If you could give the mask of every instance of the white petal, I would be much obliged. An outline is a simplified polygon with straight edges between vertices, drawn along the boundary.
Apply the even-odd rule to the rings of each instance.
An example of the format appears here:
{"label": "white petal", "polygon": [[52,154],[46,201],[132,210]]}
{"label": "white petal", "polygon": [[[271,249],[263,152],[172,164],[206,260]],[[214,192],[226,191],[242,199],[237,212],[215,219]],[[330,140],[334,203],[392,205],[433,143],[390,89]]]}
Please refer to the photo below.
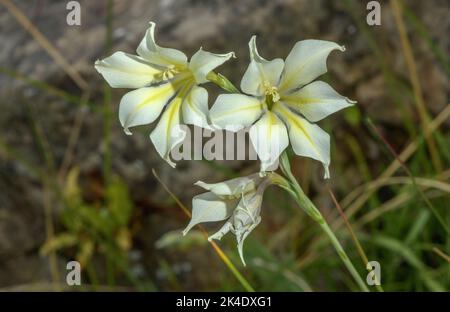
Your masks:
{"label": "white petal", "polygon": [[217,240],[221,240],[222,237],[228,233],[233,230],[233,226],[230,220],[228,220],[218,231],[208,237],[208,241]]}
{"label": "white petal", "polygon": [[258,53],[256,45],[256,36],[253,36],[249,43],[251,61],[241,81],[241,89],[246,93],[257,96],[263,96],[265,92],[265,84],[273,87],[278,85],[282,71],[283,71],[284,64],[283,60],[278,58],[270,61],[263,59]]}
{"label": "white petal", "polygon": [[189,67],[193,74],[198,84],[207,82],[206,75],[217,67],[221,65],[232,57],[234,57],[234,53],[232,52],[224,54],[216,54],[205,51],[201,48],[192,56],[189,65]]}
{"label": "white petal", "polygon": [[230,200],[223,200],[211,192],[207,192],[194,197],[192,203],[192,214],[190,222],[184,230],[182,235],[186,235],[189,230],[196,225],[200,223],[207,222],[215,222],[224,220],[228,218],[238,203],[238,199]]}
{"label": "white petal", "polygon": [[230,231],[234,233],[236,237],[238,250],[240,257],[245,267],[245,261],[243,255],[243,245],[246,238],[261,221],[261,216],[260,216],[264,190],[271,183],[263,183],[265,184],[260,184],[255,192],[250,192],[241,197],[241,199],[228,220],[222,227],[220,230],[208,238],[208,240],[216,239],[219,240]]}
{"label": "white petal", "polygon": [[111,87],[120,88],[139,88],[150,85],[154,80],[155,75],[161,72],[160,69],[156,68],[138,56],[133,55],[118,51],[103,60],[97,60],[95,63],[96,70],[101,74]]}
{"label": "white petal", "polygon": [[322,162],[325,170],[325,178],[329,178],[330,150],[330,136],[318,126],[310,123],[305,119],[292,111],[284,105],[278,102],[274,106],[274,110],[286,124],[288,126],[290,142],[291,142],[294,152],[298,155],[312,158]]}
{"label": "white petal", "polygon": [[243,254],[243,245],[246,238],[261,221],[261,217],[257,215],[255,222],[248,225],[244,228],[235,229],[232,223],[232,217],[215,233],[207,238],[209,241],[214,240],[220,240],[223,236],[231,231],[235,233],[237,242],[237,246],[239,255],[244,266],[247,266]]}
{"label": "white petal", "polygon": [[213,125],[221,129],[225,129],[231,131],[237,131],[253,124],[263,113],[263,107],[261,102],[254,97],[238,94],[220,94],[210,110],[210,117]]}
{"label": "white petal", "polygon": [[254,224],[253,222],[245,231],[240,232],[236,232],[236,236],[238,252],[242,262],[245,267],[246,265],[246,263],[243,254],[243,245],[246,238],[261,221],[261,217],[259,216],[258,216]]}
{"label": "white petal", "polygon": [[145,36],[142,40],[137,49],[137,53],[142,57],[151,63],[162,66],[174,65],[183,66],[187,66],[187,59],[186,55],[182,52],[178,50],[171,48],[164,48],[157,45],[154,38],[155,23],[150,22],[150,26],[147,30]]}
{"label": "white petal", "polygon": [[195,184],[219,196],[237,196],[255,189],[263,178],[258,174],[260,173],[256,173],[245,177],[240,177],[217,183],[208,184],[201,181],[196,182]]}
{"label": "white petal", "polygon": [[324,82],[320,81],[315,81],[305,86],[299,90],[281,98],[280,101],[281,101],[304,116],[310,121],[315,122],[320,120],[344,108],[352,105],[357,102],[349,100],[349,99],[338,94],[331,86]]}
{"label": "white petal", "polygon": [[168,83],[159,86],[142,88],[126,93],[121,100],[119,110],[119,118],[124,130],[127,134],[131,134],[129,127],[148,124],[154,121],[160,114],[163,108],[172,96],[174,95],[175,91],[172,84]]}
{"label": "white petal", "polygon": [[232,221],[233,227],[232,231],[236,236],[238,250],[241,260],[245,266],[245,261],[243,255],[243,245],[246,238],[261,221],[261,206],[263,198],[263,194],[265,189],[269,184],[263,184],[258,187],[257,193],[251,193],[243,197],[239,203],[230,219]]}
{"label": "white petal", "polygon": [[289,139],[285,124],[272,112],[268,111],[263,116],[263,117],[250,128],[249,134],[251,142],[261,161],[261,171],[272,171],[277,169],[278,161],[279,156],[289,144]]}
{"label": "white petal", "polygon": [[178,94],[167,107],[162,116],[155,129],[151,132],[150,137],[157,151],[160,155],[170,166],[175,167],[175,163],[172,162],[170,158],[170,151],[183,141],[186,135],[185,126],[180,124],[181,106],[183,99],[183,94]]}
{"label": "white petal", "polygon": [[281,92],[286,92],[302,86],[312,81],[327,71],[326,62],[327,58],[331,51],[336,50],[345,51],[344,47],[330,41],[316,40],[304,40],[296,43],[286,59],[285,63],[284,72],[282,76],[279,88]]}
{"label": "white petal", "polygon": [[208,109],[208,94],[207,90],[201,87],[194,86],[190,93],[186,97],[184,102],[182,105],[183,119],[183,123],[195,125],[202,128],[210,129],[207,117],[209,112]]}

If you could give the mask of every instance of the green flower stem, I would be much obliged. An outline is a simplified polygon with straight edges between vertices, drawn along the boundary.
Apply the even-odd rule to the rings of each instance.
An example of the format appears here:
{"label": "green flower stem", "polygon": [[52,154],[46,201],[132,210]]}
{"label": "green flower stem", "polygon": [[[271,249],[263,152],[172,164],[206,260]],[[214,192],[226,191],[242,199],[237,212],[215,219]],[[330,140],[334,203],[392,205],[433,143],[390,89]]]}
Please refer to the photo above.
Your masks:
{"label": "green flower stem", "polygon": [[207,74],[206,78],[211,82],[215,84],[224,90],[230,93],[240,93],[240,92],[226,77],[219,73],[219,74],[216,73],[212,71]]}
{"label": "green flower stem", "polygon": [[290,166],[288,157],[286,153],[283,153],[281,157],[281,169],[288,179],[294,192],[289,192],[294,198],[299,206],[315,221],[316,221],[327,235],[340,258],[362,291],[368,292],[369,290],[354,266],[326,221],[320,212],[312,202],[305,194],[292,173]]}

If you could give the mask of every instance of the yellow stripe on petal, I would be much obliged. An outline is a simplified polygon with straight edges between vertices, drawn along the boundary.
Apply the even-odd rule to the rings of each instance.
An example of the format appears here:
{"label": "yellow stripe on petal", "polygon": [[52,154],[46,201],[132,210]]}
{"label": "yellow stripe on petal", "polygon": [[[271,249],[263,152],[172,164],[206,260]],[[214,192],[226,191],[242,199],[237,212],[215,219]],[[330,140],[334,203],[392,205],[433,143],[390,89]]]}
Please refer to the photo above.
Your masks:
{"label": "yellow stripe on petal", "polygon": [[167,83],[158,86],[142,88],[129,92],[124,95],[120,103],[119,112],[119,118],[124,130],[128,134],[132,134],[129,130],[130,127],[141,125],[148,124],[157,119],[166,104],[175,93],[174,84]]}
{"label": "yellow stripe on petal", "polygon": [[269,61],[261,57],[258,52],[256,44],[256,36],[253,36],[249,42],[249,46],[251,61],[241,80],[241,88],[243,92],[256,96],[265,96],[272,88],[277,86],[284,66],[284,61],[278,58]]}
{"label": "yellow stripe on petal", "polygon": [[150,85],[155,81],[155,77],[161,73],[161,69],[153,66],[140,57],[122,52],[119,51],[108,57],[102,60],[95,61],[95,69],[101,74],[111,87],[120,88],[139,88]]}
{"label": "yellow stripe on petal", "polygon": [[309,83],[327,71],[326,61],[329,54],[334,50],[346,51],[344,47],[330,41],[318,40],[309,39],[297,42],[287,57],[285,61],[284,73],[283,74],[279,86],[280,93],[285,93],[300,87]]}
{"label": "yellow stripe on petal", "polygon": [[233,131],[237,131],[253,124],[263,114],[263,105],[257,98],[240,94],[221,94],[216,100],[210,111],[210,115],[213,125],[218,128]]}
{"label": "yellow stripe on petal", "polygon": [[192,89],[192,84],[185,84],[182,88],[173,99],[172,99],[157,125],[150,135],[151,140],[160,156],[168,162],[173,168],[176,164],[172,162],[169,155],[170,151],[176,146],[183,141],[186,133],[180,124],[181,106],[187,93]]}
{"label": "yellow stripe on petal", "polygon": [[320,81],[315,81],[292,93],[281,97],[280,101],[286,104],[291,108],[300,113],[312,122],[318,121],[339,110],[357,103],[343,96],[339,95],[331,86],[324,82]]}
{"label": "yellow stripe on petal", "polygon": [[329,178],[329,172],[328,167],[330,163],[330,138],[328,134],[318,126],[310,123],[306,119],[295,113],[281,103],[279,102],[274,105],[273,110],[287,125],[289,132],[289,138],[293,148],[294,152],[298,155],[315,159],[323,163],[325,171],[325,178]]}
{"label": "yellow stripe on petal", "polygon": [[137,53],[142,57],[151,63],[162,66],[168,66],[173,65],[185,68],[187,65],[187,59],[186,55],[182,52],[178,50],[171,48],[163,48],[156,44],[155,39],[155,23],[151,22],[150,21],[150,25],[146,32],[145,36],[142,40],[137,49]]}
{"label": "yellow stripe on petal", "polygon": [[208,118],[207,117],[209,113],[208,104],[208,94],[207,90],[201,87],[194,86],[186,97],[184,102],[182,105],[183,119],[183,123],[195,125],[202,128],[209,129],[211,128],[208,122]]}
{"label": "yellow stripe on petal", "polygon": [[261,161],[261,171],[271,171],[276,170],[276,166],[278,165],[278,158],[283,151],[289,144],[289,140],[285,124],[272,112],[268,111],[262,116],[260,120],[255,123],[250,129],[249,135],[250,135],[251,142]]}

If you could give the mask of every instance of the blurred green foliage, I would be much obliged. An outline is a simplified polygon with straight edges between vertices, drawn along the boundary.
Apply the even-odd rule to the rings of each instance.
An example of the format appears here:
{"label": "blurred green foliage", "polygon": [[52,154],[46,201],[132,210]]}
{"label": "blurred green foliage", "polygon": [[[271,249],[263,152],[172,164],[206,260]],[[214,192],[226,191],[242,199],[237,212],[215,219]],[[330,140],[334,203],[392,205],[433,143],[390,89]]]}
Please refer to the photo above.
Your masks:
{"label": "blurred green foliage", "polygon": [[89,274],[92,283],[100,282],[95,271],[93,258],[97,255],[101,256],[107,264],[108,270],[108,282],[113,283],[116,273],[127,273],[128,253],[132,243],[130,228],[130,222],[133,212],[133,205],[126,186],[118,177],[114,177],[105,190],[104,198],[100,202],[88,203],[84,201],[78,181],[79,170],[75,168],[68,173],[63,193],[65,205],[60,215],[60,222],[65,229],[44,244],[41,249],[42,255],[47,255],[53,251],[62,251],[67,249],[74,252],[74,257]]}

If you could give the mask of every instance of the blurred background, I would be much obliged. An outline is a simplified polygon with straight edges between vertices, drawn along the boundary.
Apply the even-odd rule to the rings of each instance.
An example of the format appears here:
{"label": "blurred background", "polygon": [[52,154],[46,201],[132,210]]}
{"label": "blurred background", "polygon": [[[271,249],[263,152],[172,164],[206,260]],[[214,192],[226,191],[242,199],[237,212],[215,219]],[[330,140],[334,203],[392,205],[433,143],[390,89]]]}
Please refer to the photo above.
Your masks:
{"label": "blurred background", "polygon": [[[202,191],[192,184],[198,180],[214,182],[255,172],[260,167],[257,161],[180,161],[175,171],[159,157],[148,137],[154,125],[142,127],[131,136],[124,135],[117,116],[119,100],[126,90],[111,89],[94,69],[94,61],[119,50],[133,54],[150,21],[156,22],[156,40],[161,46],[178,48],[191,56],[201,45],[206,50],[219,53],[235,51],[237,57],[218,69],[238,86],[249,60],[247,44],[251,35],[256,34],[261,55],[266,58],[286,57],[296,41],[313,38],[334,41],[347,47],[346,53],[333,52],[328,60],[329,71],[322,79],[329,82],[338,92],[358,102],[355,107],[342,111],[319,123],[332,137],[331,179],[323,182],[321,165],[313,160],[293,157],[293,170],[305,191],[323,213],[363,278],[367,275],[364,262],[330,194],[334,193],[367,257],[380,263],[382,287],[388,291],[441,291],[450,289],[450,238],[447,231],[450,221],[450,173],[449,98],[450,4],[447,0],[381,2],[381,25],[370,26],[366,21],[366,1],[251,0],[247,1],[166,0],[158,1],[134,0],[81,1],[81,25],[69,26],[66,21],[68,1],[45,0],[21,1],[0,0],[0,218],[0,290],[243,291],[246,283],[257,291],[350,291],[358,289],[320,228],[281,191],[271,187],[265,195],[261,223],[245,242],[246,268],[240,263],[233,235],[228,235],[218,244],[239,272],[240,281],[198,229],[182,239],[181,232],[189,218],[151,173],[153,168],[176,197],[190,209],[192,196]],[[82,286],[71,287],[66,284],[66,263],[71,260],[79,261],[82,268]],[[219,89],[210,84],[210,103],[218,95]],[[206,228],[212,231],[220,225],[212,224]]]}

